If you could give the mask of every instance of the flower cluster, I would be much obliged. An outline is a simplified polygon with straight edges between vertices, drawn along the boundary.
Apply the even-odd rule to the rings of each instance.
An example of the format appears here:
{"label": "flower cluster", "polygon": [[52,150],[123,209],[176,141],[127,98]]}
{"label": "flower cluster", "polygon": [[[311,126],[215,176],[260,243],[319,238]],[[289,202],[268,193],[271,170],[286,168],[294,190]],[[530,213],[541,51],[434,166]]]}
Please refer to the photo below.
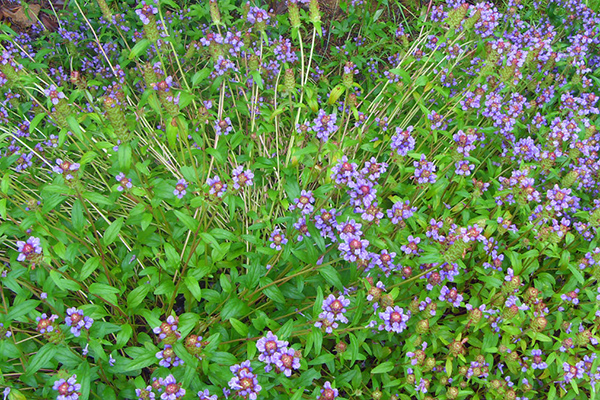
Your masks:
{"label": "flower cluster", "polygon": [[83,311],[73,307],[68,309],[67,310],[67,316],[65,319],[65,324],[70,327],[71,332],[75,337],[79,337],[81,334],[81,330],[84,329],[89,330],[91,327],[94,321],[93,319],[89,317],[84,315]]}

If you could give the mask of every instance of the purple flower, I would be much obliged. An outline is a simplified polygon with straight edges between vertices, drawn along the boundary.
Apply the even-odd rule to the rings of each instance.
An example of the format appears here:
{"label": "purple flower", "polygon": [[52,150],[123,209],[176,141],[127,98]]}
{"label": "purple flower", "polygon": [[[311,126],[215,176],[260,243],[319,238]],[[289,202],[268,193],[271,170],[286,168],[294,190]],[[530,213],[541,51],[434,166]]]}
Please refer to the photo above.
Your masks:
{"label": "purple flower", "polygon": [[140,388],[135,389],[136,396],[138,396],[138,400],[154,400],[156,399],[156,395],[153,391],[153,390],[152,386],[148,385],[145,389],[138,389]]}
{"label": "purple flower", "polygon": [[470,176],[475,167],[474,165],[465,160],[463,160],[455,163],[455,172],[457,175],[466,176]]}
{"label": "purple flower", "polygon": [[346,185],[350,180],[355,178],[358,174],[358,167],[356,163],[350,163],[347,157],[343,156],[341,160],[339,160],[337,164],[332,167],[332,172],[331,179],[335,181],[339,185]]}
{"label": "purple flower", "polygon": [[455,307],[459,307],[461,302],[463,301],[463,295],[459,294],[456,288],[449,289],[446,285],[441,290],[441,292],[439,298],[440,301],[447,301]]}
{"label": "purple flower", "polygon": [[147,4],[143,1],[141,2],[142,8],[138,9],[135,10],[135,12],[139,17],[143,24],[146,25],[150,23],[150,21],[149,17],[158,14],[158,8],[152,5]]}
{"label": "purple flower", "polygon": [[416,179],[419,184],[430,183],[432,184],[436,182],[437,176],[434,172],[437,170],[433,162],[428,162],[424,154],[422,154],[420,160],[413,163],[416,169],[415,170],[413,178]]}
{"label": "purple flower", "polygon": [[110,356],[109,354],[109,361],[108,361],[110,366],[114,366],[116,362],[116,361],[111,354]]}
{"label": "purple flower", "polygon": [[545,369],[548,367],[546,363],[542,359],[542,351],[538,349],[534,349],[531,353],[532,357],[532,367],[534,370],[537,369]]}
{"label": "purple flower", "polygon": [[269,20],[268,12],[258,7],[251,7],[248,12],[247,17],[248,22],[252,24],[263,23],[268,24]]}
{"label": "purple flower", "polygon": [[168,338],[178,340],[182,335],[177,331],[178,325],[178,317],[169,316],[166,321],[162,323],[159,327],[154,327],[153,332],[158,336],[161,341]]}
{"label": "purple flower", "polygon": [[280,250],[282,249],[282,245],[284,245],[288,243],[288,239],[286,239],[284,234],[283,234],[279,228],[275,228],[270,237],[269,240],[271,242],[270,247],[279,251]]}
{"label": "purple flower", "polygon": [[184,364],[184,361],[175,355],[172,345],[166,344],[163,350],[156,353],[156,357],[160,360],[158,364],[168,369],[171,365],[175,367]]}
{"label": "purple flower", "polygon": [[367,179],[375,183],[379,179],[381,175],[387,171],[388,165],[387,163],[378,163],[376,158],[372,157],[369,161],[365,162],[365,167],[359,172]]}
{"label": "purple flower", "polygon": [[300,232],[300,234],[296,237],[299,242],[303,240],[304,236],[311,237],[311,236],[306,223],[306,218],[305,216],[301,216],[297,221],[297,222],[293,224],[294,228]]}
{"label": "purple flower", "polygon": [[17,261],[21,262],[27,259],[30,255],[37,254],[41,254],[43,250],[40,244],[40,239],[32,236],[25,242],[21,241],[17,241],[17,249],[20,253],[17,259]]}
{"label": "purple flower", "polygon": [[337,118],[335,114],[328,115],[324,110],[319,110],[318,116],[313,120],[313,124],[310,128],[322,142],[327,142],[329,136],[335,133],[339,128],[335,123]]}
{"label": "purple flower", "polygon": [[346,307],[350,305],[350,300],[341,295],[336,298],[333,294],[330,294],[323,302],[322,308],[323,312],[318,316],[321,318],[327,318],[334,321],[339,321],[343,323],[348,323],[348,319],[345,317]]}
{"label": "purple flower", "polygon": [[338,241],[334,233],[334,229],[337,225],[336,217],[340,215],[341,213],[335,209],[328,210],[324,209],[321,209],[320,214],[315,215],[315,227],[320,231],[322,238],[329,238],[333,242]]}
{"label": "purple flower", "polygon": [[215,174],[214,178],[208,178],[207,183],[211,188],[210,189],[209,194],[213,195],[217,197],[222,197],[227,189],[227,185],[222,182],[220,178],[216,175]]}
{"label": "purple flower", "polygon": [[177,183],[173,192],[173,194],[179,198],[180,199],[182,199],[187,192],[186,191],[188,184],[185,180],[186,179],[180,179]]}
{"label": "purple flower", "polygon": [[401,201],[395,202],[392,208],[387,210],[387,215],[391,220],[392,224],[397,224],[404,220],[409,218],[417,211],[416,207],[410,207],[410,201],[406,200],[403,204]]}
{"label": "purple flower", "polygon": [[352,234],[346,234],[342,236],[343,241],[338,246],[338,250],[340,250],[341,254],[346,261],[354,262],[358,259],[365,260],[368,256],[367,248],[369,245],[369,241],[363,239],[359,236]]}
{"label": "purple flower", "polygon": [[64,379],[60,379],[53,384],[53,390],[57,390],[59,394],[55,400],[78,400],[80,395],[79,390],[81,390],[81,384],[76,383],[76,375],[72,375],[71,377],[66,380]]}
{"label": "purple flower", "polygon": [[401,250],[407,255],[418,255],[421,250],[418,247],[419,243],[421,242],[421,238],[417,237],[413,237],[412,235],[409,235],[408,239],[408,243],[407,245],[403,245],[401,246]]}
{"label": "purple flower", "polygon": [[243,171],[243,166],[239,166],[232,171],[232,178],[234,182],[233,188],[237,190],[244,186],[249,186],[253,185],[253,181],[254,175],[250,170]]}
{"label": "purple flower", "polygon": [[229,117],[227,117],[224,119],[219,121],[215,121],[215,129],[216,135],[220,135],[222,134],[226,136],[233,131],[233,129],[231,121]]}
{"label": "purple flower", "polygon": [[131,189],[132,187],[132,181],[130,178],[126,178],[125,174],[122,172],[115,177],[116,181],[120,183],[120,184],[117,189],[119,191],[123,191],[126,189]]}
{"label": "purple flower", "polygon": [[72,180],[73,178],[71,172],[76,171],[80,168],[80,164],[76,163],[72,163],[67,161],[63,161],[62,159],[56,159],[56,163],[57,165],[53,167],[53,171],[58,174],[63,174],[66,180]]}
{"label": "purple flower", "polygon": [[320,391],[320,395],[317,400],[332,400],[336,398],[339,394],[338,389],[332,387],[330,382],[328,381],[327,380]]}
{"label": "purple flower", "polygon": [[79,337],[81,333],[81,329],[89,330],[94,322],[92,318],[85,316],[82,310],[81,310],[74,307],[67,309],[67,316],[65,319],[65,324],[71,327],[71,331],[75,337]]}
{"label": "purple flower", "polygon": [[176,380],[171,373],[166,379],[159,378],[159,384],[164,387],[160,389],[165,391],[162,393],[160,398],[163,400],[176,400],[184,396],[186,392],[186,390],[180,387],[182,386],[176,382]]}
{"label": "purple flower", "polygon": [[234,390],[237,390],[236,394],[241,397],[247,397],[252,400],[256,400],[258,393],[263,389],[258,383],[256,376],[252,371],[249,359],[241,364],[232,366],[230,369],[235,376],[228,382],[229,387]]}
{"label": "purple flower", "polygon": [[396,129],[396,133],[391,139],[391,148],[396,151],[397,155],[403,157],[407,155],[411,151],[415,150],[415,139],[410,135],[414,128],[413,126],[409,126],[405,131],[398,127]]}
{"label": "purple flower", "polygon": [[411,311],[407,310],[407,314],[404,314],[404,310],[398,306],[393,307],[388,306],[385,312],[380,312],[379,316],[384,322],[384,324],[379,325],[378,329],[381,331],[385,329],[386,331],[400,333],[407,328],[406,322],[408,321],[411,315]]}
{"label": "purple flower", "polygon": [[62,99],[66,98],[65,94],[63,92],[59,92],[56,86],[51,84],[49,88],[44,90],[45,95],[50,99],[53,105],[57,105],[59,103],[60,99]]}
{"label": "purple flower", "polygon": [[315,201],[312,191],[302,190],[300,197],[293,200],[293,204],[289,205],[289,210],[292,211],[297,209],[300,210],[303,215],[307,215],[312,213],[314,209],[313,205]]}
{"label": "purple flower", "polygon": [[280,371],[284,373],[287,377],[291,376],[292,372],[292,368],[296,370],[300,368],[300,359],[296,356],[296,352],[293,348],[288,348],[274,354],[272,358],[273,362]]}
{"label": "purple flower", "polygon": [[287,341],[279,340],[277,336],[270,331],[263,337],[257,341],[256,346],[260,353],[258,359],[263,362],[267,364],[268,370],[265,368],[268,373],[271,369],[270,364],[275,363],[274,358],[276,354],[287,349],[288,343]]}
{"label": "purple flower", "polygon": [[210,395],[210,393],[208,389],[203,390],[205,391],[200,391],[197,393],[199,400],[217,400],[219,396],[215,395]]}

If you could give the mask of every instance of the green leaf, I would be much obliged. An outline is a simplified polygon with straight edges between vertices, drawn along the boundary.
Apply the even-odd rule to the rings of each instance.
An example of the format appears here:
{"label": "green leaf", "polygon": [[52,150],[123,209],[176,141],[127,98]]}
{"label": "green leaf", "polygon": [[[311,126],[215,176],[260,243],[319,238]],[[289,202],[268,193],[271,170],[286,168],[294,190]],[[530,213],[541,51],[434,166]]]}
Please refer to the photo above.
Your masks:
{"label": "green leaf", "polygon": [[294,319],[290,319],[279,329],[277,333],[278,337],[282,340],[288,339],[291,335],[293,331],[295,322]]}
{"label": "green leaf", "polygon": [[379,374],[388,372],[392,371],[394,367],[394,363],[390,361],[386,361],[386,362],[380,364],[371,371],[372,374]]}
{"label": "green leaf", "polygon": [[122,226],[123,222],[123,218],[119,217],[114,221],[111,224],[106,230],[104,234],[103,241],[106,246],[110,245],[111,244],[115,241],[118,236]]}
{"label": "green leaf", "polygon": [[50,270],[50,277],[59,288],[63,290],[73,291],[77,291],[81,289],[80,285],[76,282],[71,280],[66,279],[58,272],[54,270]]}
{"label": "green leaf", "polygon": [[341,280],[340,274],[335,268],[330,265],[326,265],[319,268],[318,270],[320,275],[324,278],[326,282],[334,286],[339,290],[343,290],[343,286]]}
{"label": "green leaf", "polygon": [[324,295],[321,287],[319,285],[317,288],[317,294],[313,307],[313,314],[316,319],[317,314],[318,315],[319,315],[322,309],[323,305]]}
{"label": "green leaf", "polygon": [[13,306],[9,308],[9,312],[7,318],[8,321],[18,321],[20,317],[24,316],[35,309],[40,303],[40,301],[34,300],[26,300],[21,303],[17,305],[13,305]]}
{"label": "green leaf", "polygon": [[25,370],[25,376],[31,376],[41,368],[46,366],[50,366],[49,362],[52,360],[56,351],[56,345],[52,343],[47,343],[39,349],[31,359]]}
{"label": "green leaf", "polygon": [[584,284],[585,283],[585,279],[579,269],[572,264],[568,263],[570,264],[567,264],[568,268],[576,279],[580,284]]}
{"label": "green leaf", "polygon": [[221,316],[222,320],[226,321],[230,318],[238,318],[249,312],[250,312],[250,308],[241,300],[235,297],[231,297],[230,299],[226,300],[225,306],[221,312]]}
{"label": "green leaf", "polygon": [[156,357],[156,352],[146,349],[142,352],[137,352],[140,354],[136,354],[135,358],[125,365],[123,367],[123,371],[126,372],[145,368],[150,366],[158,362],[158,360]]}
{"label": "green leaf", "polygon": [[79,275],[79,281],[82,281],[86,279],[97,269],[100,264],[100,260],[101,261],[99,257],[95,256],[88,259],[82,268]]}
{"label": "green leaf", "polygon": [[84,226],[86,221],[83,214],[83,206],[80,200],[76,199],[73,204],[71,211],[71,216],[73,227],[77,232],[81,232]]}
{"label": "green leaf", "polygon": [[267,285],[271,284],[272,280],[268,277],[264,277],[260,279],[261,289],[264,294],[270,299],[278,303],[283,304],[285,303],[285,298],[282,293],[280,289],[276,285],[272,285],[265,287]]}
{"label": "green leaf", "polygon": [[46,113],[39,113],[34,117],[30,123],[29,128],[29,132],[32,133],[33,133],[37,126],[46,115]]}
{"label": "green leaf", "polygon": [[116,305],[118,302],[116,294],[120,294],[120,290],[114,287],[105,284],[99,283],[94,283],[89,286],[89,293],[99,296],[113,304]]}
{"label": "green leaf", "polygon": [[130,324],[125,324],[121,326],[121,330],[119,332],[117,336],[115,347],[115,349],[119,349],[125,346],[131,338],[132,336],[133,330]]}
{"label": "green leaf", "polygon": [[245,338],[248,334],[248,325],[243,323],[240,321],[234,318],[230,318],[229,321],[237,333],[241,336]]}
{"label": "green leaf", "polygon": [[198,282],[193,276],[188,275],[184,281],[186,286],[192,295],[197,301],[201,301],[202,292]]}
{"label": "green leaf", "polygon": [[151,42],[147,39],[143,39],[136,43],[136,44],[131,50],[131,51],[128,57],[131,60],[136,57],[145,52],[148,47],[150,46]]}
{"label": "green leaf", "polygon": [[119,146],[118,153],[118,160],[121,171],[126,172],[130,170],[131,166],[132,155],[132,151],[131,146],[127,143],[126,143]]}
{"label": "green leaf", "polygon": [[66,120],[71,130],[76,136],[81,138],[83,134],[79,124],[74,116],[71,115],[66,118]]}

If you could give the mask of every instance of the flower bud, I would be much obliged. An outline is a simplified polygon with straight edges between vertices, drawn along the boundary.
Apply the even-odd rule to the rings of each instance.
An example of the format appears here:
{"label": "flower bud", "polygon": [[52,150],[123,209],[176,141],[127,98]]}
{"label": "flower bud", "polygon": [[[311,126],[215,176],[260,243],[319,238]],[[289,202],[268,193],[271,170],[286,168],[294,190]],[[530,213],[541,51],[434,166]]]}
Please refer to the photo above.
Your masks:
{"label": "flower bud", "polygon": [[343,353],[347,350],[347,345],[344,341],[340,341],[336,344],[335,349],[338,354]]}
{"label": "flower bud", "polygon": [[372,399],[375,400],[381,400],[383,394],[380,390],[376,390],[372,392]]}
{"label": "flower bud", "polygon": [[383,295],[382,298],[381,303],[382,307],[386,308],[388,307],[392,307],[394,303],[393,297],[391,295],[387,294],[385,295]]}
{"label": "flower bud", "polygon": [[310,22],[314,25],[318,25],[321,21],[321,17],[320,8],[318,0],[310,0],[309,5],[309,18]]}
{"label": "flower bud", "polygon": [[467,340],[467,338],[465,338],[460,341],[455,340],[449,345],[448,345],[450,352],[453,356],[464,355],[466,352],[466,348],[465,350],[464,344]]}
{"label": "flower bud", "polygon": [[455,399],[458,397],[459,393],[459,389],[455,387],[449,387],[447,391],[447,398],[450,399]]}
{"label": "flower bud", "polygon": [[295,81],[294,70],[290,68],[285,70],[284,77],[284,85],[285,89],[288,93],[292,93],[294,90],[296,82]]}
{"label": "flower bud", "polygon": [[416,332],[420,334],[424,334],[428,332],[429,330],[429,320],[427,319],[422,320],[418,321],[416,328]]}
{"label": "flower bud", "polygon": [[425,359],[424,366],[424,370],[426,371],[430,371],[436,366],[436,362],[435,358],[431,357],[429,357]]}
{"label": "flower bud", "polygon": [[466,15],[469,7],[469,3],[463,3],[459,7],[452,10],[448,12],[448,15],[446,21],[450,27],[450,30],[456,30],[460,25],[462,21]]}
{"label": "flower bud", "polygon": [[355,65],[353,62],[349,61],[345,64],[344,68],[344,72],[342,78],[342,82],[344,86],[344,87],[348,89],[352,87],[354,82],[354,77]]}
{"label": "flower bud", "polygon": [[297,2],[297,0],[289,0],[288,3],[288,10],[291,27],[295,29],[299,28],[301,25],[299,9]]}
{"label": "flower bud", "polygon": [[546,318],[542,316],[537,317],[532,320],[531,324],[531,328],[536,331],[540,332],[544,330],[546,328],[547,324],[548,323]]}
{"label": "flower bud", "polygon": [[216,0],[210,0],[209,2],[209,6],[211,18],[214,24],[216,25],[220,25],[221,23],[221,18],[217,2]]}

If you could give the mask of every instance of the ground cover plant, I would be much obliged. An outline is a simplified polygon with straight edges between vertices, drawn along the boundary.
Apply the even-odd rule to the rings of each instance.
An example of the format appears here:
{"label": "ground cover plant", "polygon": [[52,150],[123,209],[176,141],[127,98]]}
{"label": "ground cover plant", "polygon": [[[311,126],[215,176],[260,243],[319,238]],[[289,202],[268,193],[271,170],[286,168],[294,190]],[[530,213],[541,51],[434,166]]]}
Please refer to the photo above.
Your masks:
{"label": "ground cover plant", "polygon": [[600,18],[594,4],[570,0],[471,4],[458,0],[413,4],[353,0],[330,13],[316,1],[290,0],[272,5],[218,0],[186,4],[163,0],[84,3],[73,0],[58,17],[56,32],[38,21],[26,32],[2,24],[0,182],[0,337],[0,382],[5,399],[322,399],[593,399],[598,393],[600,321],[600,199],[598,109]]}

